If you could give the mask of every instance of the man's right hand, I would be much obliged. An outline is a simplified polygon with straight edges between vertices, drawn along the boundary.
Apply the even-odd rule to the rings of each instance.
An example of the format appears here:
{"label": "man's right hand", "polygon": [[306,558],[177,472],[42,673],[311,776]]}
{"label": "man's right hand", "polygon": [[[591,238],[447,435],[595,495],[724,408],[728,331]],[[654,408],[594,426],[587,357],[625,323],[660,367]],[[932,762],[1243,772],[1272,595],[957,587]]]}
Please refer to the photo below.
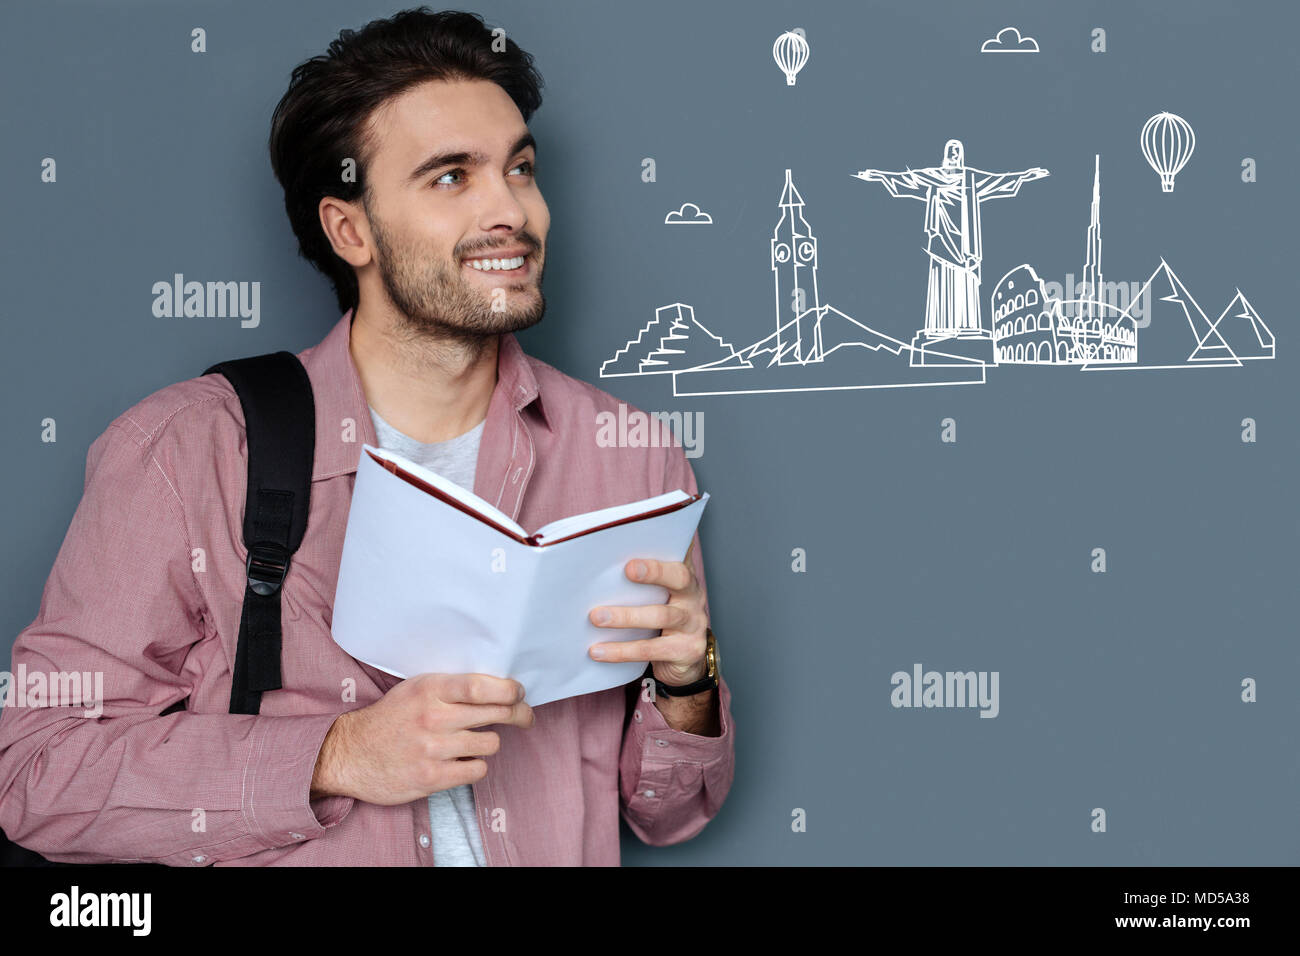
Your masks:
{"label": "man's right hand", "polygon": [[422,674],[402,681],[371,705],[340,715],[329,730],[319,753],[312,780],[310,797],[347,796],[378,805],[399,805],[460,785],[473,783],[487,775],[487,764],[483,757],[497,753],[501,743],[497,732],[471,729],[503,723],[528,729],[535,722],[532,708],[524,702],[524,689],[518,681],[479,674]]}

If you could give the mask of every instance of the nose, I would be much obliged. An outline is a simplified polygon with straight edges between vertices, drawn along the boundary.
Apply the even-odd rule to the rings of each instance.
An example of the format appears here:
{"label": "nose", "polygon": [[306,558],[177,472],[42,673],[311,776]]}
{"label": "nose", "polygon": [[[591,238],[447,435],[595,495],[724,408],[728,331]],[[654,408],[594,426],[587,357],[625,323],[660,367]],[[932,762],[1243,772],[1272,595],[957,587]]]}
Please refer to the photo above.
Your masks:
{"label": "nose", "polygon": [[509,227],[509,231],[514,232],[521,230],[528,221],[527,211],[516,191],[517,187],[506,176],[496,176],[488,179],[477,199],[480,205],[480,226],[484,232],[490,232],[501,226]]}

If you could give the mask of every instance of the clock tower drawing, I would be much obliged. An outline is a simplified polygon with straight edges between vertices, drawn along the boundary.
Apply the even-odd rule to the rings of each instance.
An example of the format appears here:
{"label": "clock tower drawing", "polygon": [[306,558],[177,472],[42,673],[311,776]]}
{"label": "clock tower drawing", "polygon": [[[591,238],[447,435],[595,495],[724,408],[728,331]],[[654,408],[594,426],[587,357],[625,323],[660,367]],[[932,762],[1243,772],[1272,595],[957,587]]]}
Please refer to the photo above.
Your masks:
{"label": "clock tower drawing", "polygon": [[822,360],[819,319],[821,312],[817,283],[817,241],[804,217],[804,202],[793,184],[790,169],[786,169],[784,189],[780,201],[781,217],[775,228],[771,242],[771,266],[774,276],[778,363],[785,365]]}

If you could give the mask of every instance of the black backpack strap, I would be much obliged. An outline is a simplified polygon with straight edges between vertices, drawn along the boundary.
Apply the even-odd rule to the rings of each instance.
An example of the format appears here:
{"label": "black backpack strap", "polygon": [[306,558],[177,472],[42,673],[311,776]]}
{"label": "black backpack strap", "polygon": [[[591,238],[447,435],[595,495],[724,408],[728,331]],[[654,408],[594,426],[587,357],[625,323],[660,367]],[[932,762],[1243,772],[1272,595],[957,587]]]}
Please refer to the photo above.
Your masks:
{"label": "black backpack strap", "polygon": [[315,433],[315,409],[310,381],[299,359],[288,351],[221,362],[203,372],[224,374],[238,394],[245,418],[248,456],[248,483],[242,536],[248,550],[247,577],[230,704],[230,713],[258,714],[263,691],[281,689],[281,613],[280,590],[293,554],[302,541],[307,525]]}
{"label": "black backpack strap", "polygon": [[[249,551],[248,580],[239,635],[230,713],[259,714],[262,691],[280,689],[281,620],[279,591],[292,556],[302,541],[307,524],[315,433],[315,411],[311,383],[300,361],[291,352],[284,351],[223,362],[209,368],[202,374],[224,373],[238,394],[245,417],[248,458],[248,482],[243,537]],[[0,867],[34,866],[65,867],[77,864],[55,863],[12,842],[0,830]],[[163,715],[185,709],[184,699],[164,710]],[[162,864],[117,864],[121,867],[155,867]]]}

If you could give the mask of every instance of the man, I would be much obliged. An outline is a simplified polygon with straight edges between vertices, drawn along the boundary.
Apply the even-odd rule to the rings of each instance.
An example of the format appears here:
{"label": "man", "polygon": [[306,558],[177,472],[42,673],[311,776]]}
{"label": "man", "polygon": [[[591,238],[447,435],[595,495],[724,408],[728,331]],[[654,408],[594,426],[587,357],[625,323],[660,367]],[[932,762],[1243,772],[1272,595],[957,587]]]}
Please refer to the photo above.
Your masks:
{"label": "man", "polygon": [[349,657],[330,637],[331,610],[351,493],[362,443],[394,447],[435,466],[532,530],[554,519],[697,485],[680,447],[606,449],[596,446],[597,414],[617,409],[617,399],[524,354],[512,333],[540,322],[549,214],[535,177],[538,151],[525,123],[540,103],[540,79],[517,44],[496,39],[477,16],[420,9],[341,34],[326,54],[299,65],[272,121],[271,158],[302,253],[332,279],[344,315],[321,343],[300,353],[316,398],[316,443],[307,531],[282,587],[283,689],[264,694],[258,716],[227,714],[246,573],[242,529],[247,464],[240,402],[223,376],[203,376],[160,389],[117,418],[89,449],[85,492],[47,583],[38,616],[14,644],[14,670],[103,672],[102,718],[86,720],[84,707],[5,708],[0,723],[0,825],[13,840],[56,861],[146,860],[178,865],[617,865],[619,812],[642,840],[659,846],[691,838],[714,816],[731,786],[734,737],[726,683],[706,676],[707,603],[698,534],[685,562],[629,562],[628,577],[670,589],[663,605],[591,611],[598,626],[662,629],[656,638],[594,646],[596,659],[648,661],[655,680],[686,695],[645,694],[638,683],[530,708],[517,681],[482,675],[424,674],[401,681]]}

